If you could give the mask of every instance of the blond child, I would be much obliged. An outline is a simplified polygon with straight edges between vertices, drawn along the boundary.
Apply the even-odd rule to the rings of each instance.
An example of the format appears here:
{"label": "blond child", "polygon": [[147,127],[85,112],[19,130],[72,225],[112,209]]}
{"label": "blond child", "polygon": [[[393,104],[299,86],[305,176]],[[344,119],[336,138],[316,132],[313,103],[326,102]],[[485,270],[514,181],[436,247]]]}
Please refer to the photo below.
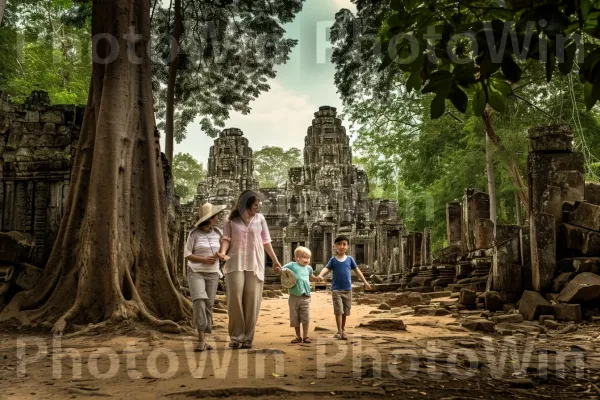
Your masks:
{"label": "blond child", "polygon": [[313,275],[313,270],[310,265],[311,251],[305,247],[297,247],[294,252],[295,261],[287,264],[283,268],[292,271],[296,279],[296,284],[292,288],[288,289],[289,296],[290,326],[295,328],[296,337],[290,343],[311,343],[311,339],[308,336],[310,316],[311,289],[309,281],[318,281],[319,279]]}

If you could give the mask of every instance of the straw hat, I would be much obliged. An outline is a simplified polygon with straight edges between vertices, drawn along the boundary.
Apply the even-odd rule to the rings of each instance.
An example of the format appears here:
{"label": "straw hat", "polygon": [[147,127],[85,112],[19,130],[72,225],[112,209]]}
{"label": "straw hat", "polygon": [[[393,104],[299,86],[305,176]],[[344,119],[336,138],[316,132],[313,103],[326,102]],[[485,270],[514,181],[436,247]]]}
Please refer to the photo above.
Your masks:
{"label": "straw hat", "polygon": [[289,269],[284,269],[281,273],[281,283],[282,287],[286,289],[290,289],[296,285],[296,278],[293,272]]}
{"label": "straw hat", "polygon": [[195,227],[199,226],[203,222],[211,218],[226,208],[226,206],[219,205],[215,206],[210,203],[206,203],[201,206],[198,213],[199,215],[199,220],[196,222]]}

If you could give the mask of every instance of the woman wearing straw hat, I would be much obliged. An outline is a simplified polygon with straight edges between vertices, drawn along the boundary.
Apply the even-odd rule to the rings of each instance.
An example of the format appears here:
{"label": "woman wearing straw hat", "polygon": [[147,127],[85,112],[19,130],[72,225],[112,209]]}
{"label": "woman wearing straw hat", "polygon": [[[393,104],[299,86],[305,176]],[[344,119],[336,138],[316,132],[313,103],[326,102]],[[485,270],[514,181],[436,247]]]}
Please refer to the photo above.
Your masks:
{"label": "woman wearing straw hat", "polygon": [[252,348],[257,319],[259,314],[265,275],[265,266],[264,253],[266,252],[273,261],[274,273],[280,272],[281,266],[272,248],[270,235],[266,221],[263,215],[258,213],[258,209],[260,200],[257,194],[248,190],[242,193],[236,202],[224,227],[224,235],[218,255],[221,259],[228,260],[224,268],[227,296],[229,322],[230,348]]}
{"label": "woman wearing straw hat", "polygon": [[199,342],[194,351],[203,351],[213,349],[205,341],[205,333],[210,333],[212,329],[212,309],[216,296],[219,278],[219,258],[216,253],[219,249],[222,233],[216,226],[219,221],[219,215],[226,206],[214,206],[207,202],[199,209],[199,219],[189,236],[186,245],[184,255],[188,262],[188,268],[187,275],[190,292],[193,303],[193,312],[195,326],[198,332]]}

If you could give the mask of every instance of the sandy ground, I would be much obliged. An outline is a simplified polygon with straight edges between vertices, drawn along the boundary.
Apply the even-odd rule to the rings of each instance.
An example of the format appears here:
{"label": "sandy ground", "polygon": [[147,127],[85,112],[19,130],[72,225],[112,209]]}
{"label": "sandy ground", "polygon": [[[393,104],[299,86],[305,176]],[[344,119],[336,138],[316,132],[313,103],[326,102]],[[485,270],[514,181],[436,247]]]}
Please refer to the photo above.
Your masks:
{"label": "sandy ground", "polygon": [[[600,398],[600,357],[594,340],[600,333],[599,326],[582,327],[571,333],[558,336],[517,334],[507,338],[463,330],[452,316],[439,317],[406,315],[410,310],[375,311],[378,305],[354,305],[352,314],[348,319],[349,341],[334,340],[335,326],[330,296],[326,292],[313,293],[311,316],[312,344],[289,344],[295,335],[288,321],[287,296],[263,301],[253,350],[228,350],[227,314],[215,314],[215,329],[211,339],[216,351],[193,353],[194,337],[190,335],[170,335],[148,331],[143,327],[133,324],[120,328],[118,332],[83,335],[77,334],[54,338],[47,333],[32,331],[0,331],[0,399],[52,399],[102,397],[141,399],[166,398],[170,399],[235,397],[239,398],[260,397],[265,399],[292,397],[299,399],[400,397],[404,399],[434,399],[583,398]],[[383,318],[404,321],[407,331],[370,330],[358,325]]]}

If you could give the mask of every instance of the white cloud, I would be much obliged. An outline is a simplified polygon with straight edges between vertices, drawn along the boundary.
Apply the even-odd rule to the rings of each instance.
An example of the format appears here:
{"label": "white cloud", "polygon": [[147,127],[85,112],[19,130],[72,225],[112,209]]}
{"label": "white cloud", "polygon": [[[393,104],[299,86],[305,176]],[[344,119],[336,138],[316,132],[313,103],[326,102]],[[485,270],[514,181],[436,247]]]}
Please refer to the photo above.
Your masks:
{"label": "white cloud", "polygon": [[[239,113],[233,113],[226,125],[227,128],[239,128],[244,132],[244,136],[248,138],[250,146],[255,150],[259,150],[264,146],[278,146],[286,149],[292,147],[303,149],[307,128],[311,125],[314,114],[322,104],[314,104],[310,102],[308,95],[299,95],[293,91],[282,87],[278,80],[272,80],[270,91],[262,94],[258,99],[251,104],[252,112],[246,116]],[[201,131],[196,121],[189,125],[187,138],[181,144],[175,144],[175,153],[183,152],[192,154],[196,159],[206,165],[210,148],[214,140]],[[164,138],[161,142],[164,150]]]}
{"label": "white cloud", "polygon": [[340,9],[345,8],[350,10],[353,12],[357,11],[356,10],[356,8],[354,4],[349,0],[332,0],[335,6],[339,7]]}

